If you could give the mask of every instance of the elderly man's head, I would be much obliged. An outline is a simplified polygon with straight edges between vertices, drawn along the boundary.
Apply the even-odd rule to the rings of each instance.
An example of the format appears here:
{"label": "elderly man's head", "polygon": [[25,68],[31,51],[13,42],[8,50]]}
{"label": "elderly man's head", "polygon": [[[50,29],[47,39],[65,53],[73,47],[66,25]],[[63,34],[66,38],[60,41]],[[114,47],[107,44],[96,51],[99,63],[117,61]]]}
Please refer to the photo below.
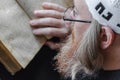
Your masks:
{"label": "elderly man's head", "polygon": [[71,8],[72,11],[68,13],[65,13],[64,18],[69,21],[70,19],[72,20],[74,24],[72,30],[73,28],[73,33],[70,37],[68,42],[66,44],[61,50],[60,54],[57,56],[58,62],[59,67],[60,71],[70,73],[73,77],[78,71],[83,70],[87,73],[93,73],[101,68],[108,69],[118,68],[119,67],[120,69],[120,66],[115,66],[109,67],[111,66],[110,61],[113,65],[115,62],[113,59],[120,57],[120,54],[118,54],[120,45],[120,41],[119,43],[120,38],[119,33],[120,35],[120,24],[119,20],[120,8],[120,4],[119,0],[78,0],[74,0],[74,8]]}

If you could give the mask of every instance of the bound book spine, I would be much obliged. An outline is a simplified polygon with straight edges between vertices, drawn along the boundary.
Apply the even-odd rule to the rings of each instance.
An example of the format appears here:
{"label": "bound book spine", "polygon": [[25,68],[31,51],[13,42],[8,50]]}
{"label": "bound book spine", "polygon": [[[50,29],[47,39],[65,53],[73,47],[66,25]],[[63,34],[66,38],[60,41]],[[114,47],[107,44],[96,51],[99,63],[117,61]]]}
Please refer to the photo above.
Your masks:
{"label": "bound book spine", "polygon": [[3,64],[8,71],[13,75],[22,68],[21,66],[11,54],[9,50],[6,48],[2,42],[1,40],[0,42],[0,60],[2,64],[3,62]]}

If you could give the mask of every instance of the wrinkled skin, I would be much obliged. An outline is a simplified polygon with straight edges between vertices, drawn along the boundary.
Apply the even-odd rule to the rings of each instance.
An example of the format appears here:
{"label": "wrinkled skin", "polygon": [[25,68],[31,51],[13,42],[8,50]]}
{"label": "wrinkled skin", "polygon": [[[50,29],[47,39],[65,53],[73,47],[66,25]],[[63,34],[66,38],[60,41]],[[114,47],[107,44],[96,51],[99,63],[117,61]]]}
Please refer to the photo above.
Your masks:
{"label": "wrinkled skin", "polygon": [[[51,3],[45,2],[42,4],[43,10],[36,10],[35,9],[34,14],[36,17],[37,18],[30,21],[30,25],[32,26],[33,30],[33,34],[40,36],[41,35],[49,36],[54,37],[59,37],[60,39],[60,40],[65,38],[70,32],[70,30],[69,26],[66,25],[62,18],[63,18],[63,15],[66,8],[63,7],[59,5]],[[55,49],[60,48],[62,44],[61,42],[59,43],[55,43],[51,41],[48,40],[46,43],[46,45],[50,46],[50,48]]]}

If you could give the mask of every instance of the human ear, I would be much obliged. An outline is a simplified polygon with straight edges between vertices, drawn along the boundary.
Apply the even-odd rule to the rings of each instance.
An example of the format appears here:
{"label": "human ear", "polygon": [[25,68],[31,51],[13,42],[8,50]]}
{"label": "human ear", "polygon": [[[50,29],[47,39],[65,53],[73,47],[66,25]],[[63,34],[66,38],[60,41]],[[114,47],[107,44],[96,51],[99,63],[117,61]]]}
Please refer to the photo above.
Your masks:
{"label": "human ear", "polygon": [[101,27],[100,36],[100,45],[101,49],[107,49],[109,47],[111,47],[109,46],[113,43],[115,35],[115,34],[111,28],[107,26],[103,26]]}

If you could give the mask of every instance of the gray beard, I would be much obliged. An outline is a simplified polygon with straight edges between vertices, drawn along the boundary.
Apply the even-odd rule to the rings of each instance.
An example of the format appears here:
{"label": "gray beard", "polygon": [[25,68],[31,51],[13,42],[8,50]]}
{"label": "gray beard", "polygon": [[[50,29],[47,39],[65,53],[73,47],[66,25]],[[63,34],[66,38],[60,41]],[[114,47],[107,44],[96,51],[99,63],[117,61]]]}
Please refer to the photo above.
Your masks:
{"label": "gray beard", "polygon": [[77,48],[78,45],[79,47],[78,42],[77,43],[74,39],[74,34],[71,34],[65,42],[63,46],[60,50],[60,51],[56,57],[55,55],[55,60],[57,60],[57,62],[56,63],[58,72],[62,74],[61,75],[68,77],[69,74],[71,74],[71,69],[70,71],[72,64],[71,66],[71,62],[73,58],[75,52]]}

